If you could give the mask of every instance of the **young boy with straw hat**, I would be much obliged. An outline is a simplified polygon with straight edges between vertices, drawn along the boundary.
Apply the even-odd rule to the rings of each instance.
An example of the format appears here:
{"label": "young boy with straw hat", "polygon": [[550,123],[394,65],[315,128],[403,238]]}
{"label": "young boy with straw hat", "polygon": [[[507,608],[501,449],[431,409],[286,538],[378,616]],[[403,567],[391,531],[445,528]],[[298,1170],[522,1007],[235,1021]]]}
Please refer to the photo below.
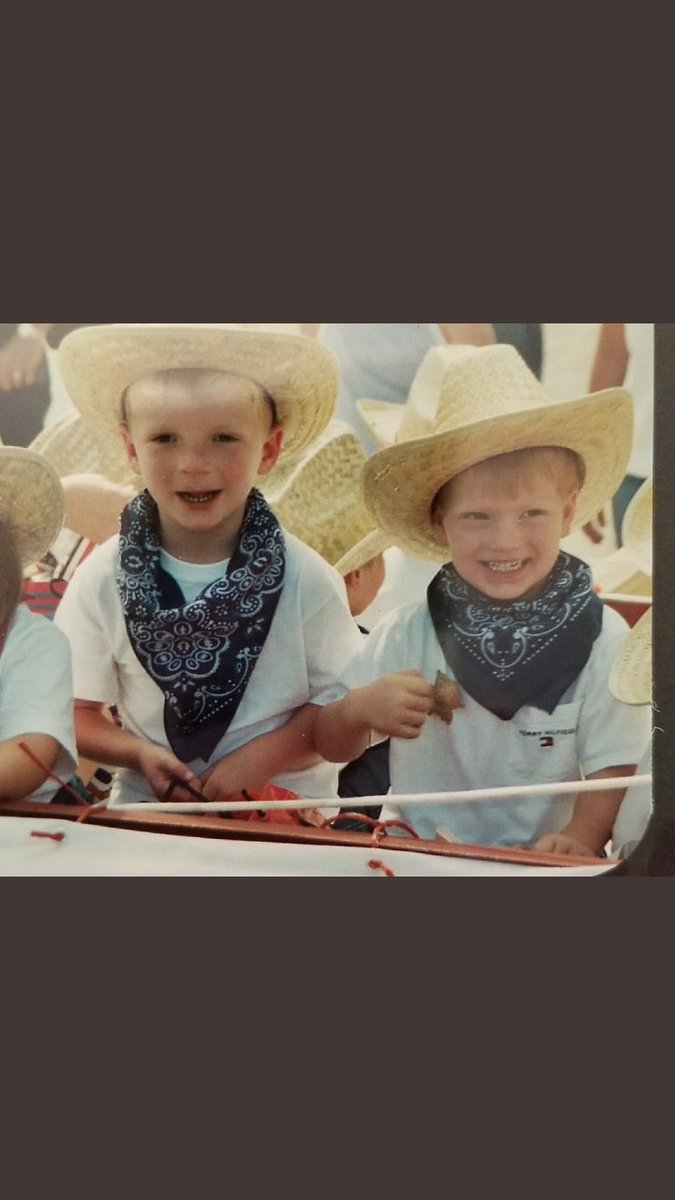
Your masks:
{"label": "young boy with straw hat", "polygon": [[[118,767],[116,802],[189,797],[181,782],[199,790],[207,801],[222,800],[273,783],[311,799],[336,796],[337,770],[316,756],[311,735],[317,708],[337,696],[336,677],[360,645],[361,636],[347,609],[341,578],[309,548],[284,531],[256,485],[277,466],[283,450],[297,457],[323,432],[333,414],[338,388],[338,366],[329,352],[287,326],[221,325],[111,325],[76,331],[60,347],[62,377],[77,409],[111,442],[122,433],[131,466],[147,487],[123,512],[121,533],[96,550],[76,572],[57,614],[57,623],[69,636],[73,651],[78,742],[85,757]],[[124,729],[111,726],[102,711],[116,704]]]}
{"label": "young boy with straw hat", "polygon": [[[78,767],[73,720],[72,673],[68,640],[45,618],[32,614],[21,602],[24,570],[46,553],[60,530],[63,514],[63,495],[58,476],[45,460],[27,449],[0,446],[0,799],[29,799],[49,804],[60,789],[48,772],[67,783]],[[21,748],[24,743],[31,755]]]}
{"label": "young boy with straw hat", "polygon": [[381,621],[342,680],[352,693],[320,714],[315,731],[320,752],[339,761],[359,755],[373,736],[392,736],[390,760],[394,796],[542,784],[541,797],[508,803],[399,805],[400,815],[423,836],[434,838],[441,827],[457,840],[476,844],[533,845],[540,849],[591,855],[603,852],[624,792],[619,787],[556,802],[546,784],[633,774],[648,739],[648,721],[611,697],[607,684],[610,667],[628,631],[623,618],[602,608],[587,565],[560,550],[560,541],[601,509],[623,478],[632,438],[632,399],[620,389],[554,404],[513,347],[440,348],[429,353],[408,420],[407,438],[375,454],[365,466],[365,496],[376,523],[404,552],[444,565],[430,585],[426,601],[397,611]]}

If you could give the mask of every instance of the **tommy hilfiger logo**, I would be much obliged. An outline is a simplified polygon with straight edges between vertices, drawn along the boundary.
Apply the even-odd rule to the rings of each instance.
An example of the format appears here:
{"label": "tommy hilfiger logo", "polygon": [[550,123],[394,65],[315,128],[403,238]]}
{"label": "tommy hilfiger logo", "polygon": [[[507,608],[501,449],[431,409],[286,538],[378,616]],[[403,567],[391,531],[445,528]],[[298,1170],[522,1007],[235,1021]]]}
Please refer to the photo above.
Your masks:
{"label": "tommy hilfiger logo", "polygon": [[539,742],[540,748],[546,749],[555,747],[557,743],[555,739],[566,737],[573,736],[577,733],[575,728],[555,728],[547,731],[524,729],[519,730],[522,737],[529,738],[537,738]]}

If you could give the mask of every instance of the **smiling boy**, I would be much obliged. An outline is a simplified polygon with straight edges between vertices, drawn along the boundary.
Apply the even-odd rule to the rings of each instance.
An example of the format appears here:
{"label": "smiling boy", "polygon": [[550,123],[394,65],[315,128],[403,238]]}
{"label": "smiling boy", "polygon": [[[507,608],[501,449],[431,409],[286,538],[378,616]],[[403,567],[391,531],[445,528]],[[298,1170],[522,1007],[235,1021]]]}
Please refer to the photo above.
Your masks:
{"label": "smiling boy", "polygon": [[[401,609],[382,620],[342,680],[352,692],[320,714],[315,732],[321,753],[341,760],[357,756],[374,735],[391,736],[392,803],[397,796],[541,784],[541,795],[506,802],[397,806],[382,815],[400,816],[425,837],[447,836],[458,841],[489,845],[527,845],[568,854],[599,855],[610,837],[624,789],[557,798],[546,791],[550,783],[632,775],[649,739],[648,722],[612,697],[607,684],[612,663],[629,630],[621,617],[604,607],[594,590],[590,567],[561,550],[561,541],[602,507],[622,480],[632,438],[631,397],[619,389],[555,405],[512,347],[437,349],[429,354],[414,390],[416,412],[408,413],[410,438],[373,455],[365,469],[366,500],[378,525],[407,554],[445,564],[431,584],[425,602]],[[436,686],[439,674],[454,683],[457,707],[442,719]]]}
{"label": "smiling boy", "polygon": [[[69,636],[73,652],[78,743],[82,755],[118,767],[117,803],[164,798],[177,780],[198,787],[207,801],[220,800],[273,783],[311,799],[336,796],[337,769],[318,759],[310,736],[318,706],[337,696],[336,679],[361,640],[347,607],[341,578],[319,556],[283,530],[255,484],[276,466],[284,445],[295,455],[319,435],[332,416],[337,390],[337,368],[331,356],[309,339],[293,333],[252,326],[138,326],[83,329],[66,339],[60,351],[62,370],[73,401],[105,437],[120,429],[131,465],[147,486],[124,510],[120,534],[95,551],[77,572],[60,607],[56,621]],[[104,710],[115,704],[124,728],[110,725]],[[188,798],[178,787],[173,797]]]}

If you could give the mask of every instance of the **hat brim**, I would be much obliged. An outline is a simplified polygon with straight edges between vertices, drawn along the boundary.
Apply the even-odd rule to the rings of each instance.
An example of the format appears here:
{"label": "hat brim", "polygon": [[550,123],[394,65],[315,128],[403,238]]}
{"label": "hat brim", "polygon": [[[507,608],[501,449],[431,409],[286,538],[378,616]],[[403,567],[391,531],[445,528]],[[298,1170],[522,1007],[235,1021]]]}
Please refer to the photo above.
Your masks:
{"label": "hat brim", "polygon": [[652,610],[651,606],[631,630],[610,672],[609,687],[612,694],[618,700],[631,705],[643,705],[652,702]]}
{"label": "hat brim", "polygon": [[192,368],[231,372],[256,381],[273,396],[285,434],[284,453],[297,454],[324,431],[334,413],[339,389],[339,367],[332,353],[313,339],[304,335],[223,325],[138,325],[89,326],[71,333],[59,347],[58,362],[69,396],[79,412],[109,439],[119,439],[122,397],[129,386],[144,376],[167,370]]}
{"label": "hat brim", "polygon": [[578,500],[573,528],[579,528],[597,515],[623,482],[632,447],[633,433],[632,397],[626,390],[617,388],[568,401],[505,414],[470,423],[470,412],[465,426],[416,440],[398,443],[376,453],[367,461],[364,471],[366,501],[378,527],[404,552],[427,561],[443,563],[449,561],[449,550],[438,545],[432,524],[432,502],[443,485],[467,469],[487,459],[518,450],[540,446],[561,446],[578,453],[585,463],[586,479]]}
{"label": "hat brim", "polygon": [[396,403],[373,400],[363,400],[358,402],[356,406],[362,420],[374,442],[381,448],[386,448],[395,442],[400,428],[404,413],[405,407],[402,403]]}
{"label": "hat brim", "polygon": [[24,568],[41,560],[53,544],[62,527],[64,510],[64,494],[58,475],[52,466],[36,452],[17,447],[1,447],[0,452],[0,520],[8,529]]}
{"label": "hat brim", "polygon": [[379,530],[375,530],[364,538],[335,564],[336,569],[344,578],[354,571],[359,570],[365,566],[372,560],[383,554],[392,545],[391,540]]}

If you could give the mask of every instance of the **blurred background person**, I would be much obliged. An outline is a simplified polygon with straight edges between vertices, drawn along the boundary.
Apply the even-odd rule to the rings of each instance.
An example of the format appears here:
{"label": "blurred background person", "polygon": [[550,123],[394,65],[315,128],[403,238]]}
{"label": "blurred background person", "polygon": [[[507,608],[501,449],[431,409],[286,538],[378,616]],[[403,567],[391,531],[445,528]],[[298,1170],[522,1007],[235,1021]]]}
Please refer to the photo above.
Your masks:
{"label": "blurred background person", "polygon": [[624,482],[614,498],[612,507],[617,543],[622,544],[621,533],[624,517],[631,501],[653,470],[654,384],[654,324],[641,324],[602,323],[591,377],[590,390],[594,392],[613,387],[624,387],[633,395],[635,427],[633,450]]}
{"label": "blurred background person", "polygon": [[541,325],[450,324],[324,324],[302,324],[303,331],[317,338],[335,354],[341,366],[342,386],[337,415],[355,428],[368,453],[373,453],[377,448],[358,412],[357,402],[365,398],[393,403],[405,403],[414,378],[429,349],[445,343],[456,344],[488,345],[500,340],[514,344],[536,374],[540,376],[543,360],[543,337]]}
{"label": "blurred background person", "polygon": [[67,333],[82,326],[73,324],[39,323],[0,324],[0,435],[6,444],[28,447],[43,428],[74,411],[60,378],[53,353]]}

